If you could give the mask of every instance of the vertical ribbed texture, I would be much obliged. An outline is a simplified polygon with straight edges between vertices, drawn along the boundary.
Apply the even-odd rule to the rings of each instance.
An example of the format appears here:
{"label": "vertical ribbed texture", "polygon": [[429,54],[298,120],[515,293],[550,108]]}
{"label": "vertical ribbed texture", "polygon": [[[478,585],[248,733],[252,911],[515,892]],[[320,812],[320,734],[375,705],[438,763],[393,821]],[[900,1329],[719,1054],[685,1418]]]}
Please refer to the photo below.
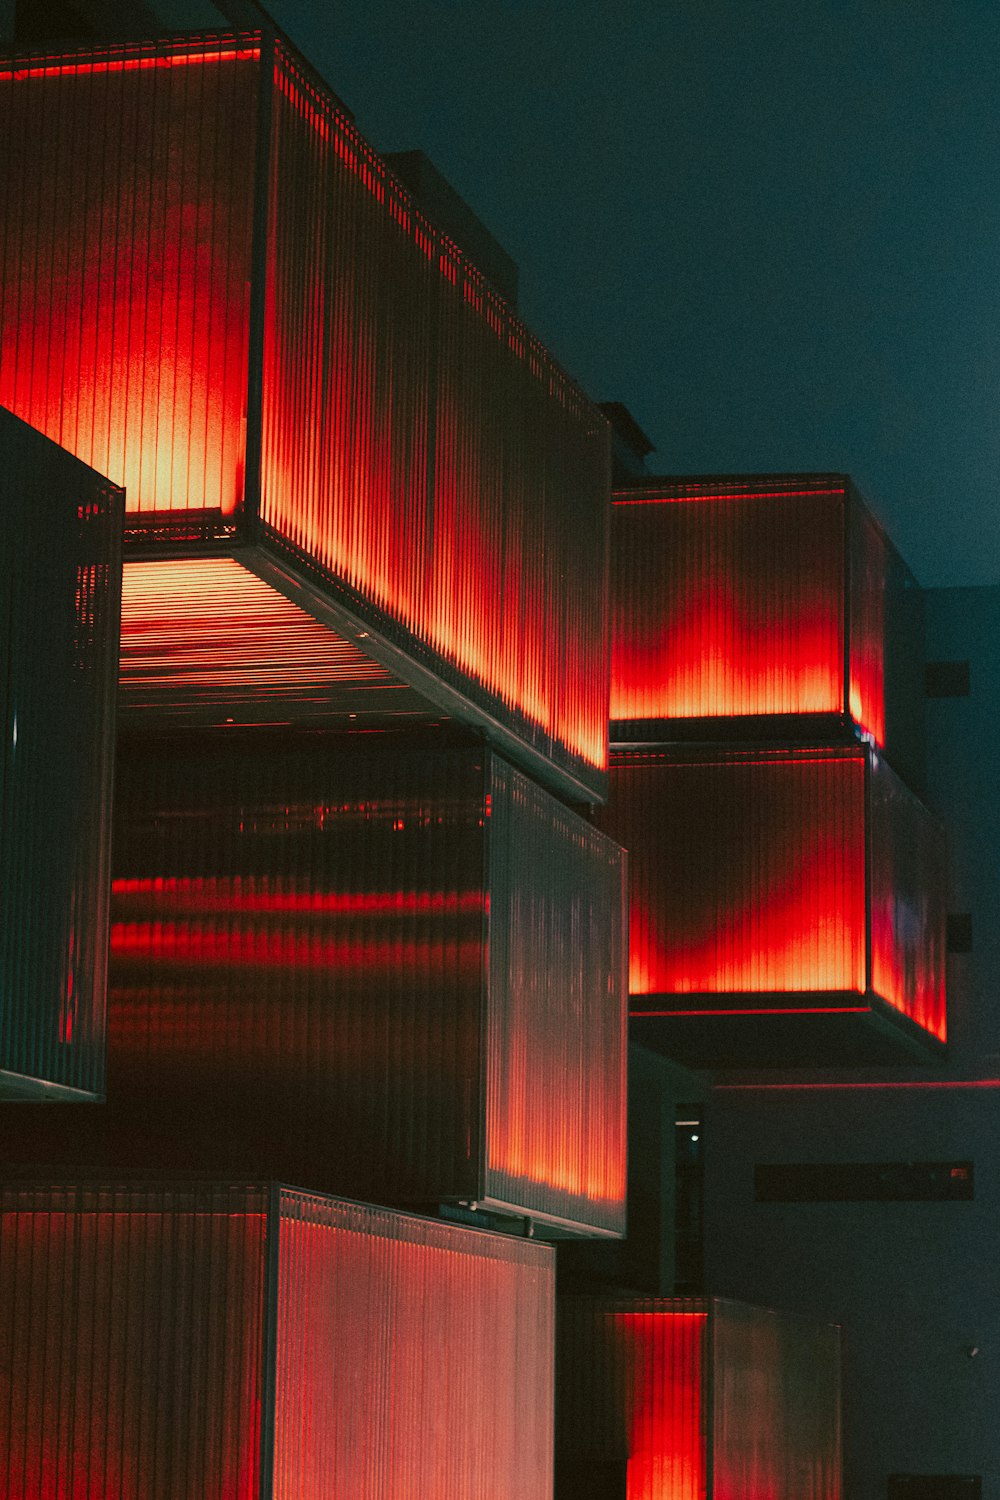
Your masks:
{"label": "vertical ribbed texture", "polygon": [[252,37],[74,52],[61,58],[19,60],[16,73],[0,68],[0,402],[126,489],[129,510],[234,509],[242,501],[247,383],[247,350],[255,121],[260,72],[257,40]]}
{"label": "vertical ribbed texture", "polygon": [[545,753],[591,771],[607,762],[607,424],[448,239],[432,228],[329,95],[316,90],[283,52],[278,59],[274,103],[265,328],[261,517],[297,556],[315,564],[341,593],[460,686],[468,679],[482,702]]}
{"label": "vertical ribbed texture", "polygon": [[148,1188],[110,1185],[97,1187],[12,1187],[0,1190],[0,1491],[7,1500],[253,1500],[260,1498],[259,1469],[263,1278],[264,1200],[259,1190],[202,1186]]}
{"label": "vertical ribbed texture", "polygon": [[[610,1301],[586,1298],[560,1298],[558,1308],[557,1385],[557,1472],[565,1463],[569,1474],[583,1473],[583,1461],[627,1460],[626,1500],[703,1500],[706,1495],[707,1352],[705,1346],[708,1303],[683,1299]],[[579,1488],[579,1500],[588,1492]]]}
{"label": "vertical ribbed texture", "polygon": [[479,1051],[484,963],[483,761],[477,752],[382,753],[364,743],[344,749],[322,739],[286,742],[258,737],[228,743],[125,745],[120,752],[109,1034],[109,1104],[114,1151],[137,1151],[135,1127],[151,1133],[141,1150],[173,1166],[204,1158],[207,1169],[260,1171],[327,1190],[430,1201],[452,1194],[478,1196],[476,1105],[481,1087]]}
{"label": "vertical ribbed texture", "polygon": [[717,1299],[712,1304],[710,1340],[713,1389],[713,1500],[841,1500],[840,1328],[740,1303]]}
{"label": "vertical ribbed texture", "polygon": [[493,758],[489,852],[490,933],[487,1062],[487,1188],[491,1197],[622,1233],[625,1207],[627,1019],[625,897],[625,858],[621,848],[505,763]]}
{"label": "vertical ribbed texture", "polygon": [[0,790],[0,1096],[32,1092],[37,1085],[56,1085],[92,1093],[103,1090],[113,742],[118,649],[122,503],[120,490],[0,409]]}
{"label": "vertical ribbed texture", "polygon": [[601,824],[630,851],[630,989],[632,996],[711,995],[732,996],[788,992],[865,991],[865,762],[863,752],[737,752],[676,761],[662,754],[635,752],[618,756],[612,768],[611,798]]}
{"label": "vertical ribbed texture", "polygon": [[547,1247],[412,1218],[367,1206],[333,1202],[290,1190],[281,1194],[274,1478],[274,1500],[540,1500],[551,1497],[553,1404],[554,1252]]}
{"label": "vertical ribbed texture", "polygon": [[845,501],[843,487],[740,483],[700,489],[694,484],[618,493],[612,508],[612,720],[653,720],[844,712]]}
{"label": "vertical ribbed texture", "polygon": [[855,723],[878,746],[886,745],[886,722],[885,703],[887,572],[889,560],[886,540],[868,513],[855,499],[850,507],[848,529],[850,594],[849,711]]}
{"label": "vertical ribbed texture", "polygon": [[875,993],[941,1041],[946,1040],[945,937],[946,860],[944,830],[879,757],[873,755],[870,785],[871,928],[872,988]]}
{"label": "vertical ribbed texture", "polygon": [[367,1199],[428,1203],[498,1196],[516,1212],[553,1216],[586,1227],[620,1231],[624,1186],[621,852],[547,795],[503,767],[492,773],[480,749],[393,748],[393,737],[292,738],[258,734],[121,743],[118,768],[107,1103],[101,1110],[10,1107],[0,1125],[7,1160],[58,1163],[105,1171],[162,1169],[269,1175]]}

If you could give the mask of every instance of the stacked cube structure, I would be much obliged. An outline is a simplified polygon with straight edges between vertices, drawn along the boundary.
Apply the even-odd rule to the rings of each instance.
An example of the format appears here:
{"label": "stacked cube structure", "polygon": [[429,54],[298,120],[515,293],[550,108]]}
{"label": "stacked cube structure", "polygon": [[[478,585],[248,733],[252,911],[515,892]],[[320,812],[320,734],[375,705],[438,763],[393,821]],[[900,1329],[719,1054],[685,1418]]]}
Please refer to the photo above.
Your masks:
{"label": "stacked cube structure", "polygon": [[[607,423],[361,137],[337,100],[279,35],[266,29],[20,55],[0,67],[0,403],[126,491],[126,523],[106,1105],[3,1106],[0,1151],[9,1187],[1,1203],[0,1487],[17,1500],[98,1492],[112,1500],[277,1496],[547,1500],[551,1492],[552,1250],[484,1231],[619,1237],[625,1225],[626,869],[622,849],[570,805],[601,801],[607,787]],[[403,1206],[462,1223],[412,1219]]]}
{"label": "stacked cube structure", "polygon": [[922,606],[916,583],[846,476],[825,474],[647,481],[613,497],[612,793],[600,821],[631,853],[630,1006],[634,1038],[696,1067],[828,1066],[923,1061],[940,1054],[946,1041],[943,833],[917,796],[924,776]]}

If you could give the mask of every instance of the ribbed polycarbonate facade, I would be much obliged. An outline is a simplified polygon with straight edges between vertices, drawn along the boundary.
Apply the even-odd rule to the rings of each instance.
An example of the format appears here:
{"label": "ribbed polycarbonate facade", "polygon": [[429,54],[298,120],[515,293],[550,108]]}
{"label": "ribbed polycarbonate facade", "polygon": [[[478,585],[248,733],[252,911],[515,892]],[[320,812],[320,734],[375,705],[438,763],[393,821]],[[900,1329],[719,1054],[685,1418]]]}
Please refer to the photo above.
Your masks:
{"label": "ribbed polycarbonate facade", "polygon": [[0,776],[0,1099],[61,1093],[99,1095],[103,1090],[114,717],[121,575],[121,491],[0,408]]}
{"label": "ribbed polycarbonate facade", "polygon": [[548,1248],[286,1188],[192,1183],[0,1187],[0,1484],[7,1500],[193,1500],[331,1500],[346,1494],[361,1500],[548,1500],[551,1495],[553,1377],[554,1255]]}
{"label": "ribbed polycarbonate facade", "polygon": [[939,826],[876,753],[858,749],[689,752],[623,751],[613,760],[611,797],[601,823],[630,852],[630,1002],[632,1014],[668,1017],[865,1012],[873,1000],[884,1003],[932,1039],[945,1040],[943,839]]}
{"label": "ribbed polycarbonate facade", "polygon": [[[275,40],[250,34],[20,58],[0,71],[0,401],[126,487],[135,540],[161,542],[185,557],[206,537],[254,544],[316,591],[315,610],[329,624],[324,603],[448,691],[451,713],[493,731],[579,794],[603,796],[607,737],[607,513],[609,454],[607,424],[446,236],[432,228],[335,99]],[[224,696],[229,665],[224,655],[216,665]]]}
{"label": "ribbed polycarbonate facade", "polygon": [[840,1329],[724,1300],[562,1298],[558,1307],[556,1500],[589,1500],[590,1495],[619,1495],[622,1500],[738,1500],[763,1495],[769,1500],[840,1500]]}
{"label": "ribbed polycarbonate facade", "polygon": [[24,56],[0,66],[0,402],[125,488],[129,511],[236,510],[244,496],[254,159],[261,71],[259,38],[192,38],[181,48],[151,44],[74,51],[52,58]]}
{"label": "ribbed polycarbonate facade", "polygon": [[344,744],[317,737],[294,744],[258,733],[220,749],[218,739],[123,743],[119,751],[107,1104],[94,1120],[79,1112],[8,1111],[1,1132],[8,1161],[115,1169],[161,1168],[268,1174],[379,1201],[473,1201],[598,1232],[622,1233],[625,1189],[625,1080],[624,857],[615,844],[488,751],[379,747],[375,736]]}
{"label": "ribbed polycarbonate facade", "polygon": [[433,229],[331,99],[312,86],[292,57],[281,51],[275,73],[265,327],[261,519],[285,544],[385,617],[523,721],[524,734],[558,759],[561,749],[591,768],[604,766],[606,615],[602,569],[606,552],[607,434],[601,418],[451,243]]}
{"label": "ribbed polycarbonate facade", "polygon": [[921,622],[915,583],[845,475],[816,475],[651,482],[641,489],[617,491],[612,510],[612,737],[623,739],[790,739],[829,734],[838,727],[858,730],[919,784],[922,774]]}

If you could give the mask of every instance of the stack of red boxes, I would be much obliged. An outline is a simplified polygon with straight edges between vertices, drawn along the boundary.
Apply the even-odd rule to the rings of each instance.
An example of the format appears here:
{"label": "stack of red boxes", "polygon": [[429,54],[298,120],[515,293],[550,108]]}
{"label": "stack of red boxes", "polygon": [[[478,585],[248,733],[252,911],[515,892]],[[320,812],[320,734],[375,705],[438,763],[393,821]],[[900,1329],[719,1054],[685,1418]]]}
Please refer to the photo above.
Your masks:
{"label": "stack of red boxes", "polygon": [[621,1235],[625,1184],[625,893],[622,849],[572,809],[606,793],[608,441],[605,421],[362,139],[337,101],[276,34],[262,32],[19,56],[0,70],[0,403],[125,488],[127,511],[105,1103],[1,1107],[0,1486],[11,1500],[98,1493],[110,1500],[225,1500],[237,1496],[545,1500],[552,1482],[553,1251],[522,1235]]}
{"label": "stack of red boxes", "polygon": [[612,791],[602,825],[629,848],[631,864],[630,1008],[636,1038],[677,1059],[708,1067],[830,1066],[930,1059],[945,1045],[943,840],[940,828],[917,798],[923,775],[923,656],[919,589],[848,479],[839,475],[771,476],[704,480],[657,480],[615,493],[613,505]]}

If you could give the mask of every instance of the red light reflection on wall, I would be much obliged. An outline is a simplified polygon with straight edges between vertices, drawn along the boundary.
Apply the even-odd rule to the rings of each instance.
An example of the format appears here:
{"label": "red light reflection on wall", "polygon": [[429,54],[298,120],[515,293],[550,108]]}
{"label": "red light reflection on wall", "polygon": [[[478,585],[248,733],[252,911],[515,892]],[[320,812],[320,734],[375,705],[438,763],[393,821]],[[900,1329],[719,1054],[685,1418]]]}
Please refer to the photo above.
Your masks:
{"label": "red light reflection on wall", "polygon": [[809,491],[761,492],[616,500],[613,506],[613,623],[611,716],[613,720],[843,712],[844,703],[845,501],[843,490],[818,489]]}
{"label": "red light reflection on wall", "polygon": [[625,1419],[628,1447],[626,1500],[704,1500],[706,1480],[705,1438],[703,1410],[705,1313],[642,1313],[610,1313],[611,1335],[619,1347],[617,1358],[623,1362],[625,1373]]}
{"label": "red light reflection on wall", "polygon": [[164,55],[74,58],[7,74],[0,96],[0,403],[125,488],[129,510],[216,508],[231,513],[242,500],[247,388],[248,311],[254,152],[251,146],[260,76],[259,48],[234,45]]}

